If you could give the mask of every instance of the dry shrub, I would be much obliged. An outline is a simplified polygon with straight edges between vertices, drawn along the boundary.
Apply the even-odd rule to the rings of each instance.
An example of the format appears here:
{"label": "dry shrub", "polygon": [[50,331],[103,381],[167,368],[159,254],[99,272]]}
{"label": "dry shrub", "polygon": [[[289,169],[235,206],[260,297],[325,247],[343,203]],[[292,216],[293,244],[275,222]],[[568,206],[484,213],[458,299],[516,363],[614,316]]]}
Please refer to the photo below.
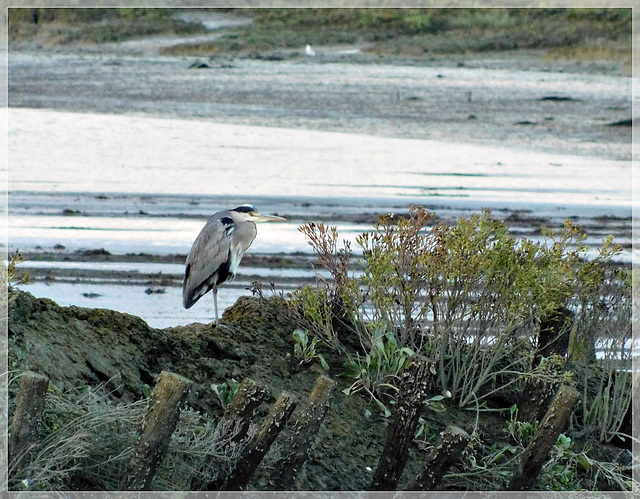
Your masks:
{"label": "dry shrub", "polygon": [[[106,384],[93,389],[86,388],[78,395],[64,394],[51,385],[46,398],[40,439],[30,460],[19,470],[9,469],[9,490],[38,491],[95,490],[118,490],[137,441],[139,429],[147,411],[149,398],[130,403],[114,403],[105,389]],[[157,470],[152,486],[153,490],[188,490],[191,479],[195,474],[209,479],[221,473],[227,473],[230,465],[237,456],[239,448],[231,448],[226,441],[234,433],[220,432],[226,437],[216,438],[216,426],[210,419],[191,409],[185,409],[181,413],[176,429],[172,435],[166,455]],[[204,468],[205,456],[213,457]]]}

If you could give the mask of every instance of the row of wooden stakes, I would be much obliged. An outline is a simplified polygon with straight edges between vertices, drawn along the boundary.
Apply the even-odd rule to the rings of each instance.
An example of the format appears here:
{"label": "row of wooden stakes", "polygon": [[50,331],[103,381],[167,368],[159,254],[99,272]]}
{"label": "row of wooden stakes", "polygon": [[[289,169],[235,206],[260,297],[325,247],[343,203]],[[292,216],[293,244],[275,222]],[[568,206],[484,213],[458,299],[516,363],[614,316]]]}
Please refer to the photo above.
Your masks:
{"label": "row of wooden stakes", "polygon": [[[195,476],[191,482],[191,490],[244,490],[269,449],[291,417],[297,405],[293,397],[285,392],[281,394],[258,429],[247,439],[249,427],[268,390],[246,377],[218,423],[214,436],[229,445],[239,445],[242,450],[229,475],[207,481]],[[149,490],[158,466],[164,457],[193,381],[174,373],[162,371],[152,393],[148,409],[121,485],[123,491]],[[432,374],[429,362],[418,358],[404,372],[400,381],[400,394],[382,453],[369,490],[380,491],[396,490],[409,456],[409,448],[416,430]],[[308,399],[291,428],[283,455],[269,479],[272,490],[289,490],[298,472],[304,464],[330,406],[331,395],[336,383],[325,375],[320,375]],[[533,485],[552,446],[563,429],[578,399],[577,390],[561,385],[541,422],[508,486],[508,490],[527,490]],[[11,470],[19,470],[22,462],[37,445],[39,424],[41,420],[49,379],[33,372],[24,372],[21,377],[20,389],[12,421],[9,442],[9,461]],[[428,456],[423,471],[409,483],[407,490],[436,490],[446,471],[460,458],[471,437],[461,428],[449,426],[442,433],[440,439]]]}

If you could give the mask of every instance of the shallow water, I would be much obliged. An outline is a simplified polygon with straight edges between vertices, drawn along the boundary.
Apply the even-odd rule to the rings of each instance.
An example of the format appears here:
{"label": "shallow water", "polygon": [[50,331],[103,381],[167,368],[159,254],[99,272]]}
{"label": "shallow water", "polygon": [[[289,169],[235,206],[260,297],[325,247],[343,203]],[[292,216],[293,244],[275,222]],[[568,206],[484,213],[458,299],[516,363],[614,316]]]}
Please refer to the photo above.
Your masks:
{"label": "shallow water", "polygon": [[[351,202],[352,198],[373,203],[380,199],[403,207],[412,202],[476,209],[486,206],[496,209],[530,209],[543,216],[564,215],[595,216],[599,214],[628,216],[631,204],[631,162],[598,158],[535,152],[515,148],[425,140],[374,137],[366,135],[220,124],[205,121],[72,113],[25,109],[9,109],[9,151],[12,208],[18,192],[126,194],[202,196],[233,196],[246,199],[270,198],[285,203],[314,202],[332,198],[337,205]],[[128,208],[133,214],[141,208],[134,205]]]}
{"label": "shallow water", "polygon": [[[206,219],[215,211],[252,201],[262,212],[284,215],[288,223],[262,225],[250,251],[264,255],[311,251],[297,226],[317,218],[338,226],[340,234],[351,241],[371,224],[343,221],[364,213],[405,212],[411,203],[420,204],[449,219],[488,207],[497,214],[518,211],[546,219],[556,227],[567,216],[592,225],[594,217],[618,217],[609,223],[626,244],[630,244],[632,205],[631,163],[627,161],[530,151],[513,147],[454,143],[442,141],[376,137],[367,135],[213,123],[209,121],[66,112],[14,108],[9,110],[9,248],[32,252],[62,246],[68,251],[102,248],[111,253],[186,254]],[[212,317],[210,304],[190,311],[182,310],[179,287],[168,287],[165,294],[145,295],[140,287],[108,284],[35,283],[24,288],[64,304],[106,307],[138,314],[154,326],[165,326],[197,320],[207,323]],[[220,291],[221,309],[233,303],[238,295],[248,293],[241,281]],[[631,260],[631,249],[626,249],[622,259]],[[592,242],[596,245],[601,236],[596,229]],[[94,293],[101,296],[87,299],[82,293]]]}
{"label": "shallow water", "polygon": [[[162,328],[188,324],[193,322],[210,323],[215,319],[213,301],[209,293],[187,311],[182,306],[182,289],[178,287],[165,287],[165,292],[148,294],[144,292],[145,287],[119,284],[61,283],[50,284],[45,282],[35,282],[22,288],[38,297],[49,298],[64,306],[74,305],[83,307],[106,308],[132,314],[142,318],[152,327]],[[251,287],[249,282],[244,286],[235,283],[225,285],[218,294],[218,303],[220,314],[226,308],[234,304],[240,296],[251,295]],[[291,291],[285,287],[280,289],[285,292]]]}

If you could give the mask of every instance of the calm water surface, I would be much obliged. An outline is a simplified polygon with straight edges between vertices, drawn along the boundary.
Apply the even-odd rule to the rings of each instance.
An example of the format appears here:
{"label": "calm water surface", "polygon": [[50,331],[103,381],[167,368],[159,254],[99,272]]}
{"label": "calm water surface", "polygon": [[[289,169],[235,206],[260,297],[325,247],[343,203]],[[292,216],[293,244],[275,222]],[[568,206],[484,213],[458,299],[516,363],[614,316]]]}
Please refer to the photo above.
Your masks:
{"label": "calm water surface", "polygon": [[[600,217],[630,218],[632,213],[631,162],[598,158],[536,152],[505,146],[472,145],[429,140],[386,138],[354,134],[221,124],[201,120],[59,112],[46,110],[13,108],[9,110],[9,249],[27,251],[48,250],[62,244],[67,250],[102,248],[112,253],[186,254],[206,219],[217,210],[251,201],[263,212],[284,215],[289,223],[259,225],[259,234],[250,251],[265,254],[311,252],[297,226],[317,217],[337,226],[343,237],[352,240],[371,225],[347,222],[353,215],[407,210],[410,203],[420,204],[450,219],[487,207],[498,213],[518,209],[558,224],[567,216],[587,221]],[[139,286],[37,282],[24,288],[39,296],[48,296],[63,304],[109,307],[142,316],[151,326],[164,326],[211,320],[212,308],[206,297],[189,311],[182,310],[179,287],[168,287],[165,294],[143,294]],[[220,292],[221,306],[229,306],[248,286],[240,273],[238,282]],[[180,268],[158,268],[159,273],[179,274]],[[622,229],[623,242],[630,243],[630,230]],[[631,260],[631,249],[622,258]]]}

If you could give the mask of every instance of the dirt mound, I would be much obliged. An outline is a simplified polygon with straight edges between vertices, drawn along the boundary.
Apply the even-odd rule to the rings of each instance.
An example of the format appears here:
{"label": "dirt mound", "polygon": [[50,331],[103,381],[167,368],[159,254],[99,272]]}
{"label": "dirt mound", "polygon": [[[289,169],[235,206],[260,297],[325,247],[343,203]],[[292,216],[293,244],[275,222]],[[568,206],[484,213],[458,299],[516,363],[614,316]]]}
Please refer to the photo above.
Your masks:
{"label": "dirt mound", "polygon": [[[320,372],[319,366],[300,366],[293,356],[292,326],[280,299],[243,297],[223,315],[224,326],[220,328],[198,323],[160,330],[152,328],[138,317],[110,310],[60,306],[48,299],[37,299],[27,292],[16,291],[10,306],[9,335],[9,363],[20,370],[29,369],[48,376],[53,384],[65,392],[106,382],[115,400],[129,401],[143,398],[144,384],[153,387],[160,372],[166,370],[178,373],[195,381],[186,404],[216,419],[223,413],[216,395],[210,386],[233,378],[239,381],[248,377],[268,387],[271,394],[260,411],[263,417],[283,389],[302,402],[306,400]],[[361,396],[346,396],[340,391],[350,384],[338,377],[342,368],[332,356],[326,355],[332,370],[327,374],[338,382],[330,411],[318,435],[314,451],[296,481],[295,488],[302,490],[362,490],[368,488],[371,478],[370,468],[376,468],[387,426]],[[277,441],[254,477],[251,488],[268,488],[267,479],[279,452]]]}
{"label": "dirt mound", "polygon": [[[332,394],[331,407],[319,431],[309,458],[298,473],[293,490],[365,490],[369,488],[387,436],[389,423],[363,395],[347,395],[343,392],[354,380],[342,377],[344,359],[330,352],[321,351],[330,369],[324,372],[318,363],[301,365],[294,354],[293,323],[290,319],[285,300],[280,297],[242,297],[223,314],[223,326],[219,328],[199,323],[163,329],[150,328],[141,318],[110,310],[60,306],[48,299],[38,299],[24,291],[13,291],[10,296],[9,343],[9,368],[14,374],[29,369],[47,376],[62,392],[70,394],[105,383],[114,403],[140,400],[154,386],[161,371],[171,371],[191,379],[194,383],[186,404],[217,422],[224,411],[211,385],[234,379],[239,381],[247,377],[268,388],[270,394],[258,411],[258,425],[282,391],[286,391],[300,402],[291,420],[295,421],[314,386],[320,372],[336,380],[337,386]],[[429,449],[445,426],[452,424],[472,432],[477,423],[475,445],[493,448],[516,449],[506,441],[504,414],[490,410],[476,413],[447,404],[444,412],[427,410],[422,412],[424,432],[429,434],[429,440],[416,439],[410,447],[409,460],[398,486],[399,491],[423,468]],[[285,449],[280,446],[292,435],[289,423],[264,458],[249,484],[249,490],[271,490],[269,479]],[[621,454],[627,452],[605,444],[598,444],[598,455],[618,467]],[[466,485],[449,481],[445,490],[458,490]],[[12,383],[8,407],[13,405],[17,383]],[[512,402],[501,400],[501,407],[508,407]],[[591,445],[585,441],[575,451],[582,449]]]}

